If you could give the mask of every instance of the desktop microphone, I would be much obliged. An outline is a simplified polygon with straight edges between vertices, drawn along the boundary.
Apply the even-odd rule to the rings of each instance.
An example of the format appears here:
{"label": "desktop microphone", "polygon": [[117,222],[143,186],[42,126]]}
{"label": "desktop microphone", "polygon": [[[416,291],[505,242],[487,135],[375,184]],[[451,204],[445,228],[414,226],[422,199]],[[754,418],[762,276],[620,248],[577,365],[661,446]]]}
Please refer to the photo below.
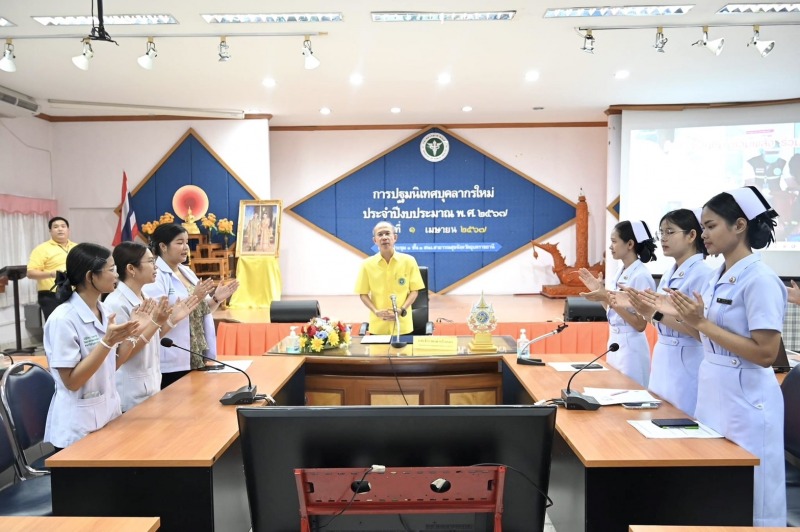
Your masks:
{"label": "desktop microphone", "polygon": [[396,336],[396,340],[390,344],[394,348],[401,348],[406,346],[406,342],[400,342],[400,313],[397,306],[397,299],[395,294],[391,294],[390,297],[392,308],[395,318]]}
{"label": "desktop microphone", "polygon": [[[256,399],[256,387],[252,386],[249,375],[243,370],[234,366],[179,346],[175,344],[171,338],[165,337],[160,342],[163,347],[174,347],[198,356],[202,358],[224,366],[232,368],[244,374],[249,384],[237,390],[225,393],[220,401],[223,405],[252,404]],[[270,403],[275,404],[274,398],[267,394],[266,398]]]}
{"label": "desktop microphone", "polygon": [[525,365],[544,366],[545,364],[542,360],[538,358],[524,357],[520,354],[531,345],[548,337],[558,334],[568,327],[567,323],[562,323],[554,330],[531,340],[524,344],[518,353],[516,363],[520,365]]}
{"label": "desktop microphone", "polygon": [[588,364],[585,365],[573,374],[568,381],[566,389],[562,390],[561,397],[567,409],[576,410],[589,410],[593,411],[599,409],[600,405],[594,397],[582,394],[571,390],[570,387],[572,381],[576,375],[604,356],[608,353],[617,351],[619,348],[619,343],[611,343],[607,351],[598,356]]}

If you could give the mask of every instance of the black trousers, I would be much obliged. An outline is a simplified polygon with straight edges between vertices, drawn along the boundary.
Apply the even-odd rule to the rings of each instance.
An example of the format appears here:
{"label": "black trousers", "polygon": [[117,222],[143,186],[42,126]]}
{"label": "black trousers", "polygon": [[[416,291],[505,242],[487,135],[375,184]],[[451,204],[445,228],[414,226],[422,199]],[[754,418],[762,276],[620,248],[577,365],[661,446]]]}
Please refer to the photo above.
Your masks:
{"label": "black trousers", "polygon": [[59,304],[54,291],[38,291],[38,302],[43,314],[43,324],[47,320],[49,316]]}

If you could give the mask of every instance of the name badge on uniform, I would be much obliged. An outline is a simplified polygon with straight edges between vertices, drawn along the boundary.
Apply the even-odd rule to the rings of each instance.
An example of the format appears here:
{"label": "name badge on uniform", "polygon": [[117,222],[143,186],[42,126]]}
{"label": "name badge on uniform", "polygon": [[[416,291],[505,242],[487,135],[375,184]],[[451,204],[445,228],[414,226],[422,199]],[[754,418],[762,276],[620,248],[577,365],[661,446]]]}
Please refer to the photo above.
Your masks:
{"label": "name badge on uniform", "polygon": [[717,298],[716,301],[718,303],[726,305],[732,305],[732,300],[730,299],[721,298]]}

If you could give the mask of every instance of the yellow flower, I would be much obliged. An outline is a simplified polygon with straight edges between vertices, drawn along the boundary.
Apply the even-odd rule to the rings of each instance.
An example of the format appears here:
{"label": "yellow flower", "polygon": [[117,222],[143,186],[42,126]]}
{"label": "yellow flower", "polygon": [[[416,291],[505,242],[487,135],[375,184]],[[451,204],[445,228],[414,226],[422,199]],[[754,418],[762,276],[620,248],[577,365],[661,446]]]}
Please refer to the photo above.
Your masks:
{"label": "yellow flower", "polygon": [[226,235],[234,235],[233,222],[225,218],[224,218],[218,222],[217,226],[220,233]]}
{"label": "yellow flower", "polygon": [[348,345],[350,345],[351,341],[351,336],[349,332],[345,332],[344,337],[344,343]]}
{"label": "yellow flower", "polygon": [[315,352],[319,352],[322,351],[324,345],[324,341],[320,338],[314,337],[311,341],[311,350]]}
{"label": "yellow flower", "polygon": [[217,230],[216,223],[216,218],[213,213],[209,213],[208,217],[204,216],[201,219],[201,225],[210,233],[211,233]]}
{"label": "yellow flower", "polygon": [[328,342],[329,344],[334,346],[338,346],[340,342],[339,339],[338,333],[334,331],[329,334],[328,338]]}
{"label": "yellow flower", "polygon": [[155,230],[160,224],[158,221],[151,221],[153,222],[148,222],[142,225],[141,228],[142,232],[147,235],[152,235]]}
{"label": "yellow flower", "polygon": [[173,223],[175,218],[173,217],[175,216],[168,212],[166,212],[160,217],[159,222],[161,224],[166,224]]}
{"label": "yellow flower", "polygon": [[300,347],[301,349],[305,348],[308,341],[308,338],[304,336],[301,336],[300,339]]}

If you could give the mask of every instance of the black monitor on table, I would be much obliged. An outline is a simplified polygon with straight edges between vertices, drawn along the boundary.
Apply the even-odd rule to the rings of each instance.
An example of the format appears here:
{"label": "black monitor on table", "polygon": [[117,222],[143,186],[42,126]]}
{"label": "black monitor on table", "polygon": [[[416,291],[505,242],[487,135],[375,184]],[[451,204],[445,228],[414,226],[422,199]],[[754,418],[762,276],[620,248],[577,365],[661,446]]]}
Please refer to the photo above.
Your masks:
{"label": "black monitor on table", "polygon": [[[531,483],[547,494],[556,408],[549,406],[512,406],[287,407],[238,408],[238,418],[253,532],[295,531],[299,529],[299,503],[294,474],[294,468],[366,468],[376,464],[388,467],[425,467],[466,466],[491,463],[509,466],[505,480],[502,527],[505,532],[539,531],[543,529],[546,499]],[[327,516],[317,518],[325,531],[344,530],[439,530],[482,531],[493,530],[492,514],[429,514],[403,515],[403,524],[397,515],[353,515],[346,512],[333,520]]]}

